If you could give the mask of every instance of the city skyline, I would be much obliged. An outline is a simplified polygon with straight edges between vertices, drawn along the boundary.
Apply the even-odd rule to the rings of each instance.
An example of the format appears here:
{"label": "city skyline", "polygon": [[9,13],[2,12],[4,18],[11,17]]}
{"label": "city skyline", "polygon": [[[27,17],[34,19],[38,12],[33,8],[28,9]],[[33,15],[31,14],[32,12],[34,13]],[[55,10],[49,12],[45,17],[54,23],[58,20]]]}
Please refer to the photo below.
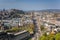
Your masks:
{"label": "city skyline", "polygon": [[60,9],[60,5],[58,4],[60,4],[60,0],[0,0],[0,9],[13,9],[11,8],[15,9],[26,10],[24,11],[33,10],[37,10],[50,9]]}

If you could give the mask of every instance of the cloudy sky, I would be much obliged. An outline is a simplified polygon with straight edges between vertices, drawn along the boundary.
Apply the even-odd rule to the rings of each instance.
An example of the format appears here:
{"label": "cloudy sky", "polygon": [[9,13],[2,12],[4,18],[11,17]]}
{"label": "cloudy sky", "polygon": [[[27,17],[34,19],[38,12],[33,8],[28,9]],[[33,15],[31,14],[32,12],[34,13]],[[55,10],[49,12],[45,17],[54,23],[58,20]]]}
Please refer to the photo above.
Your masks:
{"label": "cloudy sky", "polygon": [[8,9],[12,9],[12,8],[24,10],[37,10],[50,9],[60,9],[60,0],[0,0],[0,9],[5,9],[3,8]]}

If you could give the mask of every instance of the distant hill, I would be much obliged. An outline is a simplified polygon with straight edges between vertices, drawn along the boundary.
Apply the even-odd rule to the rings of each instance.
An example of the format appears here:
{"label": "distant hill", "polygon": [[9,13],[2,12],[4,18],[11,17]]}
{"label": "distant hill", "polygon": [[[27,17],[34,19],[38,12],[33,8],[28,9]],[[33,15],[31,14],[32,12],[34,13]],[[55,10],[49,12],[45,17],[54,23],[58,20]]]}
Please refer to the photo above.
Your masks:
{"label": "distant hill", "polygon": [[48,9],[44,10],[39,10],[36,12],[54,12],[52,13],[59,12],[60,14],[60,9]]}

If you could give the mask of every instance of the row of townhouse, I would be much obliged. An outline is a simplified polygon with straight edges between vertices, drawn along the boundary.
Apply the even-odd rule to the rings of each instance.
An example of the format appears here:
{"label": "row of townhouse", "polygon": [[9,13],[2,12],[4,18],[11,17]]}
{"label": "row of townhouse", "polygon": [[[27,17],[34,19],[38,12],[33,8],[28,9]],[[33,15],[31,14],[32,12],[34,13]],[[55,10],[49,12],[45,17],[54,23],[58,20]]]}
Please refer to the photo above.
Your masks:
{"label": "row of townhouse", "polygon": [[10,28],[14,27],[18,27],[22,26],[26,24],[33,23],[33,21],[31,19],[27,18],[26,19],[22,18],[12,18],[14,19],[6,20],[0,20],[0,28],[0,29],[4,29],[5,28],[1,28],[2,27],[6,27]]}
{"label": "row of townhouse", "polygon": [[52,14],[44,14],[40,15],[41,24],[44,25],[45,28],[47,29],[46,32],[47,33],[49,34],[51,32],[55,33],[56,32],[60,32],[60,16],[58,17],[54,17],[54,14],[50,13]]}
{"label": "row of townhouse", "polygon": [[14,27],[23,26],[23,23],[21,18],[12,18],[14,19],[6,20],[0,20],[0,27],[4,27],[2,28],[6,27],[10,28]]}

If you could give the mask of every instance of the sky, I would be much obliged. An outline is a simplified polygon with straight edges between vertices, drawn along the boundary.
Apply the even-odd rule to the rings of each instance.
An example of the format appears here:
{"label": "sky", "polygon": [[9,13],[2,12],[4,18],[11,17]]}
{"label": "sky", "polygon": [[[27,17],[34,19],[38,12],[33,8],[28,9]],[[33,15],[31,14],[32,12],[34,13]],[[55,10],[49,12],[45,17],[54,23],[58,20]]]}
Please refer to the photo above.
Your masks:
{"label": "sky", "polygon": [[60,0],[0,0],[0,9],[13,9],[11,8],[15,9],[26,10],[26,11],[31,10],[37,10],[50,9],[60,9]]}

